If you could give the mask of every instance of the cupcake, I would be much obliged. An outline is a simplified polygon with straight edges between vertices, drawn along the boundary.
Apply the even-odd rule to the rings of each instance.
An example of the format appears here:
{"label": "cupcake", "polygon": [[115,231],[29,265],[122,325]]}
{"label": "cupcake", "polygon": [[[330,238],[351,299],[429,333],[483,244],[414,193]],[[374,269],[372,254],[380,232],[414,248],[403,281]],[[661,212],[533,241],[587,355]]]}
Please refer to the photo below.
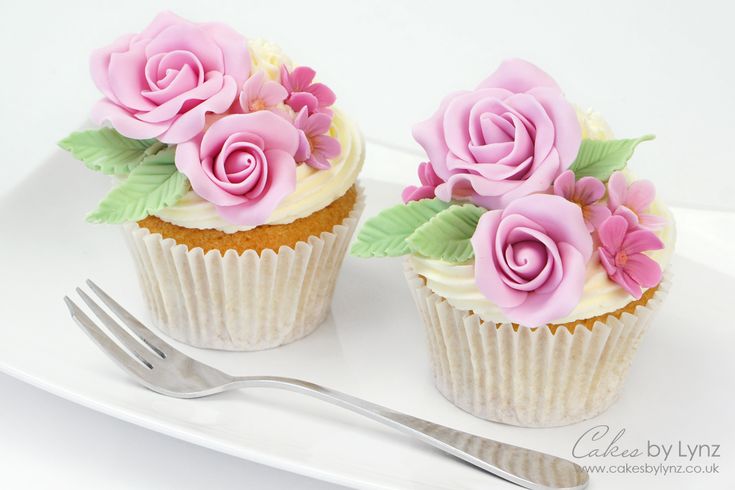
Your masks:
{"label": "cupcake", "polygon": [[122,225],[154,323],[169,336],[193,346],[231,350],[259,350],[286,344],[310,334],[328,315],[338,273],[364,203],[363,194],[356,180],[364,159],[364,142],[356,126],[335,105],[335,92],[317,81],[314,69],[293,64],[275,44],[250,40],[221,23],[193,23],[167,12],[159,14],[142,32],[122,37],[91,55],[91,77],[104,96],[92,109],[92,120],[103,127],[71,134],[59,144],[91,169],[114,176],[116,186],[88,216],[90,222]]}
{"label": "cupcake", "polygon": [[566,100],[556,82],[532,63],[510,59],[474,90],[456,92],[444,99],[432,117],[416,125],[412,134],[427,154],[427,162],[418,164],[419,185],[406,187],[402,195],[404,203],[385,210],[365,223],[351,251],[357,257],[406,256],[404,272],[427,332],[435,383],[440,392],[455,405],[478,417],[514,425],[540,427],[564,425],[584,420],[605,411],[617,398],[638,345],[669,289],[668,266],[676,237],[670,212],[657,200],[652,182],[636,179],[626,166],[636,147],[653,136],[616,140],[599,114],[580,110]]}

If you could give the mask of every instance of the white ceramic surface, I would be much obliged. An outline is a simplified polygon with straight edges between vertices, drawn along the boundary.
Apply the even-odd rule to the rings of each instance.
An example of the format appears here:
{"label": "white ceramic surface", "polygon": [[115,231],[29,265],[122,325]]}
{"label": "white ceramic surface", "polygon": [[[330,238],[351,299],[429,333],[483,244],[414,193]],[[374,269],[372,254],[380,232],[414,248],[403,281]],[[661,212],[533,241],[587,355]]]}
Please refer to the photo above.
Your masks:
{"label": "white ceramic surface", "polygon": [[[106,178],[90,173],[68,156],[57,153],[0,200],[0,312],[0,370],[56,394],[105,413],[172,436],[247,459],[356,488],[389,489],[466,489],[515,488],[358,416],[291,393],[256,390],[232,393],[201,400],[171,400],[139,387],[102,354],[71,321],[60,298],[90,276],[142,318],[147,318],[131,261],[116,227],[87,225],[81,218],[105,192]],[[720,444],[722,457],[710,460],[721,465],[720,475],[592,475],[592,488],[682,488],[706,481],[712,489],[733,487],[735,424],[732,419],[735,363],[731,353],[735,340],[729,305],[735,266],[731,251],[735,218],[732,214],[676,209],[680,235],[673,287],[667,303],[644,339],[620,400],[602,415],[583,423],[555,429],[524,429],[478,420],[447,403],[432,385],[423,331],[397,260],[346,259],[331,315],[323,326],[304,340],[268,352],[230,353],[180,348],[205,361],[236,374],[269,374],[301,377],[459,429],[569,457],[575,442],[588,428],[600,424],[627,429],[620,446],[646,448],[646,442]],[[412,173],[413,157],[374,146],[368,151],[367,177],[397,177]],[[365,179],[368,197],[367,217],[398,199],[398,186]],[[606,458],[581,464],[658,463],[661,458]]]}

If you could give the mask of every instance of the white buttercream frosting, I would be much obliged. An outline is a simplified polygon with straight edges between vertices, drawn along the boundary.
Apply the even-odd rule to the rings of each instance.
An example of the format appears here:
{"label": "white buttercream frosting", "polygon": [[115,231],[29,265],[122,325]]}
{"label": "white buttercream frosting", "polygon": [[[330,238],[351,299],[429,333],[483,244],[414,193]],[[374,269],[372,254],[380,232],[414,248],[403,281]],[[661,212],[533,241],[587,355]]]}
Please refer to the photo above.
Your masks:
{"label": "white buttercream frosting", "polygon": [[577,117],[582,130],[582,139],[599,140],[613,139],[613,132],[606,121],[599,112],[597,112],[590,108],[585,109],[575,106]]}
{"label": "white buttercream frosting", "polygon": [[291,61],[278,45],[263,39],[248,39],[248,49],[250,54],[252,65],[252,74],[262,70],[270,80],[279,80],[281,65],[285,65],[290,70],[293,66]]}
{"label": "white buttercream frosting", "polygon": [[[330,130],[330,135],[338,139],[341,146],[341,154],[331,161],[331,168],[327,170],[317,170],[305,164],[297,166],[295,191],[281,202],[263,225],[287,224],[310,215],[326,206],[346,193],[355,182],[364,162],[364,142],[358,128],[341,112],[334,107],[334,116]],[[219,216],[214,205],[198,196],[194,191],[189,191],[174,205],[159,211],[154,215],[165,221],[185,228],[204,229],[214,229],[229,233],[249,230],[255,227],[233,225]]]}

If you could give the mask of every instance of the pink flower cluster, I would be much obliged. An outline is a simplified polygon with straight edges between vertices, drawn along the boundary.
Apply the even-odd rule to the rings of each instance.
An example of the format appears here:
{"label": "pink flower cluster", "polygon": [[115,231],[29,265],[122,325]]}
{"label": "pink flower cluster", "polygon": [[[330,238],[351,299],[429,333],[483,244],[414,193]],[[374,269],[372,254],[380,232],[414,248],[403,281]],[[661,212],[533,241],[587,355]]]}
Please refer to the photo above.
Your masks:
{"label": "pink flower cluster", "polygon": [[[664,224],[646,213],[655,196],[654,188],[647,181],[637,181],[628,185],[623,173],[614,173],[606,185],[598,179],[587,177],[576,180],[572,171],[565,171],[553,182],[553,192],[532,194],[515,200],[503,208],[490,210],[482,215],[472,239],[475,256],[475,279],[478,287],[485,296],[499,306],[512,321],[529,326],[537,326],[569,314],[579,302],[584,286],[587,264],[596,246],[598,259],[610,278],[637,299],[641,297],[643,288],[656,286],[661,280],[661,266],[643,252],[664,248],[663,243],[649,227]],[[422,187],[405,189],[404,200],[421,199],[434,196],[429,189],[436,178],[423,163],[420,169]]]}
{"label": "pink flower cluster", "polygon": [[339,156],[341,149],[338,140],[329,135],[333,114],[331,106],[336,100],[335,94],[325,84],[313,82],[316,72],[309,67],[299,66],[291,71],[285,66],[280,67],[280,81],[266,80],[263,72],[255,73],[245,82],[239,99],[240,109],[243,113],[251,113],[266,109],[289,119],[299,132],[299,145],[294,157],[297,162],[306,164],[320,170],[330,169],[329,159]]}
{"label": "pink flower cluster", "polygon": [[597,233],[599,259],[611,279],[622,287],[638,300],[642,294],[642,287],[653,287],[661,281],[661,272],[660,265],[642,252],[662,249],[663,244],[653,231],[663,228],[664,222],[663,218],[647,213],[655,198],[655,188],[650,181],[642,180],[634,181],[629,185],[623,172],[614,172],[610,177],[607,184],[607,201],[603,201],[605,194],[605,185],[599,180],[592,177],[584,177],[575,182],[573,171],[565,171],[554,181],[554,193],[578,205],[588,230]]}
{"label": "pink flower cluster", "polygon": [[226,25],[215,23],[196,24],[168,12],[158,15],[142,33],[123,36],[108,46],[94,52],[90,61],[92,78],[105,97],[94,106],[92,117],[99,123],[108,122],[122,135],[135,139],[156,138],[165,143],[176,145],[176,167],[189,178],[194,192],[215,205],[219,213],[234,224],[256,226],[265,222],[272,211],[295,188],[297,163],[304,163],[317,169],[329,169],[329,159],[338,156],[341,150],[338,140],[329,135],[333,113],[330,107],[335,101],[335,94],[324,84],[314,82],[315,70],[303,66],[290,70],[282,65],[279,80],[268,80],[263,72],[251,73],[251,62],[246,39]]}
{"label": "pink flower cluster", "polygon": [[613,173],[606,184],[594,177],[577,178],[569,167],[576,157],[581,143],[581,129],[574,110],[552,78],[537,67],[522,60],[509,60],[474,90],[454,93],[445,98],[433,116],[414,127],[414,137],[425,150],[430,160],[418,166],[419,186],[405,187],[402,196],[404,202],[435,197],[445,201],[470,201],[489,210],[482,215],[472,238],[475,261],[475,281],[481,292],[502,309],[511,321],[533,326],[564,317],[579,303],[584,287],[587,263],[595,254],[610,278],[637,299],[641,297],[643,288],[655,286],[661,279],[660,265],[644,253],[664,246],[654,232],[663,227],[665,220],[648,212],[656,194],[653,185],[643,180],[629,184],[622,172]]}

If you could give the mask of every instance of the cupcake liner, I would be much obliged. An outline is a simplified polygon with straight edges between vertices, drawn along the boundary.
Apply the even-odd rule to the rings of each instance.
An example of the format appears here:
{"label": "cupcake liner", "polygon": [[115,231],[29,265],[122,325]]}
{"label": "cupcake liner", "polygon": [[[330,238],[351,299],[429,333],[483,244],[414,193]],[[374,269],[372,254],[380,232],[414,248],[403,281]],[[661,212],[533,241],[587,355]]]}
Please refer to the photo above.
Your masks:
{"label": "cupcake liner", "polygon": [[617,398],[639,343],[670,287],[670,275],[666,273],[654,296],[644,305],[636,307],[634,314],[622,313],[620,320],[611,315],[604,321],[596,321],[591,330],[579,324],[572,333],[566,328],[558,328],[554,334],[549,328],[515,328],[510,324],[485,323],[473,312],[458,310],[426,286],[424,281],[406,262],[405,274],[427,331],[431,359],[436,387],[450,401],[460,408],[478,417],[508,424],[530,427],[548,427],[565,425],[588,419],[606,410]]}
{"label": "cupcake liner", "polygon": [[328,315],[336,282],[343,259],[364,206],[364,191],[358,187],[358,196],[354,208],[343,222],[317,236],[310,236],[306,242],[299,242],[293,247],[281,246],[278,251],[267,249],[260,254],[253,250],[238,254],[235,250],[203,252],[201,248],[190,248],[132,223],[124,225],[124,232],[137,269],[142,290],[155,325],[172,338],[197,347],[241,351],[262,350],[289,343],[310,334]]}

